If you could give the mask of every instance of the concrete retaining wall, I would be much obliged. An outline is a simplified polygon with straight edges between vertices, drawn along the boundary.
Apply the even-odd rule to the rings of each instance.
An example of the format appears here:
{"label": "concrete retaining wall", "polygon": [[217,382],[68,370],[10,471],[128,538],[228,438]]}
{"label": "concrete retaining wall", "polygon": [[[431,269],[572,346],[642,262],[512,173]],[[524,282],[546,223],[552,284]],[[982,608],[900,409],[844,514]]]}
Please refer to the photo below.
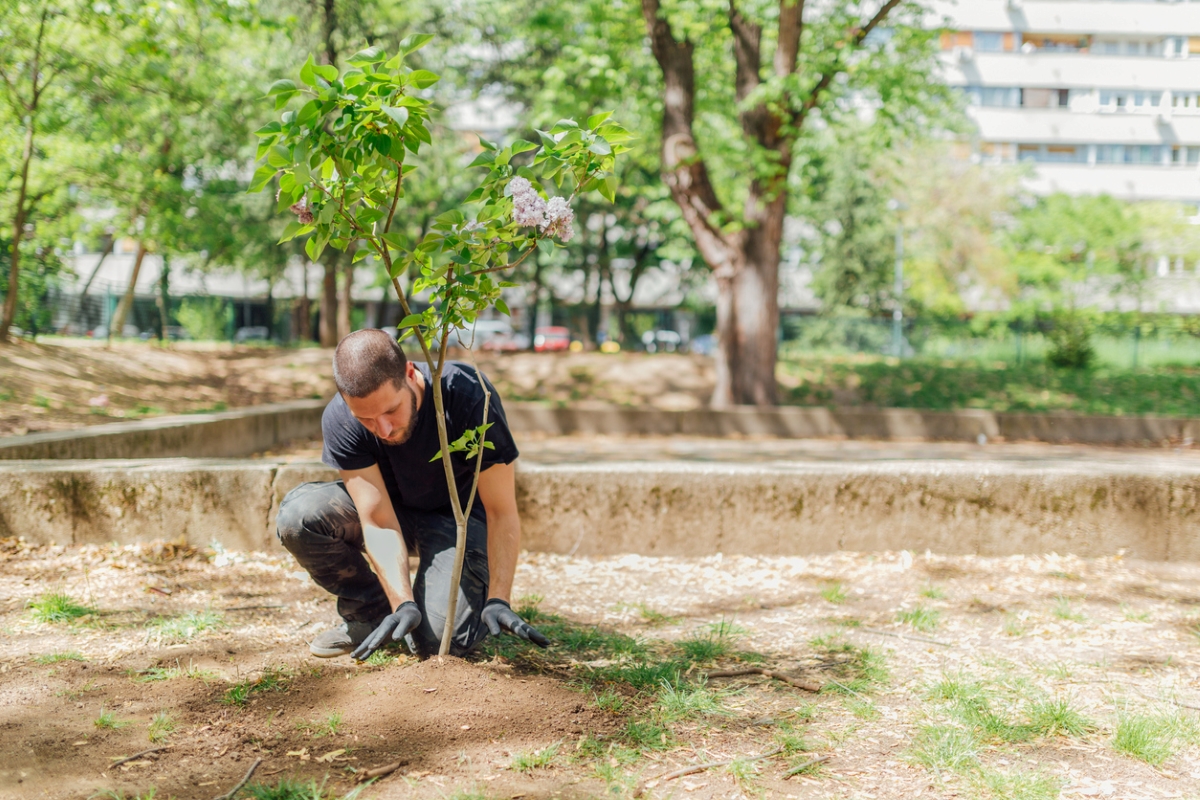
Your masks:
{"label": "concrete retaining wall", "polygon": [[[584,555],[631,553],[690,556],[716,553],[799,555],[840,550],[929,549],[939,553],[994,555],[1057,552],[1099,557],[1124,549],[1135,558],[1200,562],[1200,468],[1163,468],[1104,465],[1039,467],[994,463],[893,462],[884,464],[817,464],[766,469],[739,465],[623,464],[572,466],[522,466],[517,475],[526,549]],[[0,465],[0,536],[23,536],[31,542],[83,543],[130,542],[182,536],[199,545],[215,541],[237,549],[274,549],[273,520],[282,496],[301,481],[334,478],[334,472],[317,463],[172,460],[152,462],[12,462]]]}
{"label": "concrete retaining wall", "polygon": [[[975,441],[981,433],[991,439],[1136,445],[1200,439],[1200,420],[1153,417],[1093,417],[1070,414],[1001,414],[976,410],[941,412],[908,409],[740,408],[725,411],[699,410],[678,412],[613,406],[553,408],[530,403],[510,403],[505,406],[511,427],[516,433],[565,434],[735,436],[767,436],[781,438],[840,438]],[[290,440],[319,438],[324,399],[253,407],[226,412],[108,424],[77,430],[0,438],[0,459],[224,458],[244,456],[273,448]]]}
{"label": "concrete retaining wall", "polygon": [[157,418],[93,426],[81,429],[33,434],[17,437],[0,437],[0,460],[61,459],[229,458],[250,455],[271,449],[291,440],[320,437],[322,413],[328,399],[262,405],[223,412]]}

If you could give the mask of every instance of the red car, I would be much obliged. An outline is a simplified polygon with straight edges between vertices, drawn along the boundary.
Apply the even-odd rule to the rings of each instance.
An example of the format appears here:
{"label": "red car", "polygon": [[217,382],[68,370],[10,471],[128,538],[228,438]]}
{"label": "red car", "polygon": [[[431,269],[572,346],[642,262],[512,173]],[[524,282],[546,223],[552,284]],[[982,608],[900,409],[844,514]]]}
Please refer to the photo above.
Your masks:
{"label": "red car", "polygon": [[534,348],[535,352],[545,352],[568,351],[570,344],[570,333],[566,327],[552,326],[535,328]]}

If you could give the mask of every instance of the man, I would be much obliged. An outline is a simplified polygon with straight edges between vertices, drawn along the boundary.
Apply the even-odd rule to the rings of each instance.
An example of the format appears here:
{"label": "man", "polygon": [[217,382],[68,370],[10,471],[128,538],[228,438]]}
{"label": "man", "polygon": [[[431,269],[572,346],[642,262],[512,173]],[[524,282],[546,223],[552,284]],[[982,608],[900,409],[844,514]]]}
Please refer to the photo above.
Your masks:
{"label": "man", "polygon": [[[410,363],[396,341],[381,330],[360,330],[344,338],[334,352],[333,373],[338,392],[323,413],[323,462],[339,471],[340,481],[303,484],[290,491],[281,504],[277,522],[279,539],[317,584],[337,597],[342,626],[319,634],[309,645],[314,656],[332,657],[348,653],[362,661],[389,641],[406,640],[411,650],[423,659],[439,652],[456,547],[456,530],[443,464],[430,459],[440,451],[429,368]],[[511,610],[509,603],[520,538],[513,465],[518,455],[497,392],[484,380],[491,397],[486,438],[495,449],[485,449],[476,498],[468,523],[466,551],[450,653],[461,656],[471,651],[488,633],[499,636],[502,629],[546,647],[550,642]],[[449,362],[442,375],[443,408],[450,442],[482,424],[485,393],[473,367]],[[475,461],[457,452],[450,457],[463,509],[469,494]],[[420,558],[415,581],[409,580],[408,555],[414,549]]]}

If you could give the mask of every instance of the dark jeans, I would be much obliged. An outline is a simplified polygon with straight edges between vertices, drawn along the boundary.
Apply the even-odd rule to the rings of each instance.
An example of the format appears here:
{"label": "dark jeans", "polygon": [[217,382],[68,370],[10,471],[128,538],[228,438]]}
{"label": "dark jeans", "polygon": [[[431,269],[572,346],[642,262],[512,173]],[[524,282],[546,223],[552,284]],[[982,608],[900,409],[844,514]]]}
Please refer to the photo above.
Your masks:
{"label": "dark jeans", "polygon": [[[319,586],[336,596],[339,615],[347,621],[376,622],[392,611],[381,584],[365,558],[361,524],[354,503],[341,481],[303,483],[288,493],[282,501],[277,520],[277,530],[280,541]],[[426,657],[437,654],[443,632],[456,544],[456,528],[452,513],[419,511],[397,507],[397,514],[408,551],[419,555],[419,564],[413,587],[414,598],[424,617],[412,636],[417,656]],[[488,597],[487,522],[474,516],[468,522],[467,548],[457,604],[455,627],[450,653],[461,656],[472,650],[487,634],[479,616]]]}

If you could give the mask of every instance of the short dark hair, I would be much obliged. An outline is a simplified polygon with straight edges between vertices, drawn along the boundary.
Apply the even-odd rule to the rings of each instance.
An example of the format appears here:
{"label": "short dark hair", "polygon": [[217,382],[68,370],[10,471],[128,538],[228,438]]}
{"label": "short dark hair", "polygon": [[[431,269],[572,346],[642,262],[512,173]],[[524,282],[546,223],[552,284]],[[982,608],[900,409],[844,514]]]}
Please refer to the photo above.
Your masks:
{"label": "short dark hair", "polygon": [[407,358],[397,341],[385,331],[374,329],[364,329],[352,333],[343,338],[335,350],[333,361],[333,375],[337,390],[345,396],[360,398],[368,396],[390,381],[399,389],[406,385]]}

